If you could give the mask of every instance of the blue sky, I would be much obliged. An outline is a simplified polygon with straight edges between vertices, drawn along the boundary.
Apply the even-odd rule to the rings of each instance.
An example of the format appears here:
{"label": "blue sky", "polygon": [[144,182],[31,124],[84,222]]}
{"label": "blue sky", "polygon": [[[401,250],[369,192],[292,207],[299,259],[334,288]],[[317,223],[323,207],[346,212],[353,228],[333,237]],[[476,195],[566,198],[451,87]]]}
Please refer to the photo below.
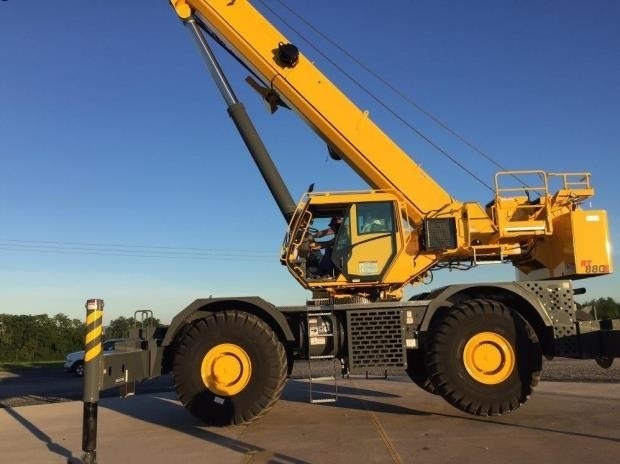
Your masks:
{"label": "blue sky", "polygon": [[[106,2],[9,0],[0,4],[0,163],[0,312],[19,314],[62,313],[83,319],[86,298],[104,298],[107,320],[148,308],[165,322],[199,296],[259,295],[276,304],[302,304],[308,295],[277,261],[285,224],[236,131],[190,37],[165,1]],[[373,71],[509,169],[541,169],[558,172],[591,171],[596,195],[587,206],[609,210],[613,244],[620,244],[617,178],[620,166],[620,3],[616,1],[370,1],[286,0],[286,4]],[[228,57],[220,55],[231,84],[247,108],[296,200],[313,181],[318,191],[365,188],[350,168],[327,157],[324,145],[294,113],[282,110],[271,116],[243,79],[247,73]],[[447,190],[460,200],[487,203],[492,193],[378,106],[297,35],[263,8],[264,13],[361,107]],[[259,10],[267,4],[378,97],[490,185],[498,168],[446,133],[297,20],[276,0],[254,1]],[[506,265],[436,273],[433,284],[513,279],[513,269]],[[579,282],[588,288],[587,298],[610,297],[620,300],[617,275]]]}

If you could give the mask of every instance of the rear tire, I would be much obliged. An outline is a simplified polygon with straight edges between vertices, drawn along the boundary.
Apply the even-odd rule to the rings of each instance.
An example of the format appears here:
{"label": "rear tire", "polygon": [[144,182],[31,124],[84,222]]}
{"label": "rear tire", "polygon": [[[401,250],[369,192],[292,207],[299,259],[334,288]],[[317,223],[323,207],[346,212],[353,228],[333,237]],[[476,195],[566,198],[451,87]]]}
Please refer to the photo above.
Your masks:
{"label": "rear tire", "polygon": [[457,304],[448,310],[433,323],[427,347],[427,367],[432,383],[443,398],[458,409],[471,414],[483,416],[504,414],[513,411],[526,402],[539,377],[542,366],[542,355],[537,336],[527,321],[517,313],[508,309],[504,304],[492,300],[474,299]]}
{"label": "rear tire", "polygon": [[173,361],[173,372],[175,387],[182,403],[191,413],[208,425],[224,426],[250,422],[260,417],[272,408],[281,395],[286,382],[287,360],[284,348],[271,328],[263,321],[254,315],[235,310],[226,310],[196,321],[190,328],[182,333]]}
{"label": "rear tire", "polygon": [[431,394],[438,394],[438,391],[431,381],[428,371],[426,367],[425,353],[423,349],[407,350],[407,367],[406,371],[411,380],[419,387]]}

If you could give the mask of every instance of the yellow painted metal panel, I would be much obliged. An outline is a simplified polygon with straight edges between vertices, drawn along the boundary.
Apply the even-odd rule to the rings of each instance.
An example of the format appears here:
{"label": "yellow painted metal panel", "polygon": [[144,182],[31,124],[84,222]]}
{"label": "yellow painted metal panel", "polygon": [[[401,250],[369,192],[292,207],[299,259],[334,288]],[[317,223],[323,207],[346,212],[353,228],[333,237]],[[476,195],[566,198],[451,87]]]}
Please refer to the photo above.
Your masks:
{"label": "yellow painted metal panel", "polygon": [[577,273],[582,275],[593,274],[604,274],[612,272],[611,246],[608,231],[607,215],[606,211],[593,211],[579,210],[570,213],[572,234],[572,242],[574,250],[574,263]]}

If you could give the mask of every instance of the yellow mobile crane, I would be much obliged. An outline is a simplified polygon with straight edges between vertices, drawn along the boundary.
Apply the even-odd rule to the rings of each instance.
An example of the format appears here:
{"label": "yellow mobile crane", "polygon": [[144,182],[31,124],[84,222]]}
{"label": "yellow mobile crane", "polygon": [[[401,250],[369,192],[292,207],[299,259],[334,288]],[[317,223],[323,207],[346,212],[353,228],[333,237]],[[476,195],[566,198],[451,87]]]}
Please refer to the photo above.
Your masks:
{"label": "yellow mobile crane", "polygon": [[[259,297],[199,298],[179,313],[167,327],[139,332],[124,352],[106,356],[102,389],[172,371],[179,398],[192,413],[209,424],[224,425],[250,421],[264,414],[278,399],[295,360],[338,360],[345,375],[403,369],[419,387],[441,396],[458,409],[477,415],[499,415],[516,409],[527,400],[540,375],[543,356],[595,359],[605,368],[620,354],[620,321],[577,321],[574,280],[612,273],[612,265],[606,211],[581,209],[594,192],[589,173],[548,173],[540,171],[502,171],[495,176],[495,195],[486,205],[456,200],[423,171],[395,142],[386,135],[261,14],[246,0],[169,0],[175,12],[191,32],[228,107],[229,112],[288,224],[280,259],[295,279],[313,295],[304,305],[276,307]],[[367,191],[306,193],[296,206],[242,105],[235,96],[209,44],[210,39],[230,52],[252,73],[248,81],[272,107],[285,106],[297,112],[326,143],[332,156],[345,162],[370,185]],[[403,299],[404,287],[425,281],[435,268],[512,262],[520,277],[519,281],[450,285]],[[321,274],[316,258],[316,225],[334,216],[342,219],[333,239],[329,272]],[[510,179],[533,175],[538,184],[514,187]],[[139,367],[126,373],[132,357]]]}

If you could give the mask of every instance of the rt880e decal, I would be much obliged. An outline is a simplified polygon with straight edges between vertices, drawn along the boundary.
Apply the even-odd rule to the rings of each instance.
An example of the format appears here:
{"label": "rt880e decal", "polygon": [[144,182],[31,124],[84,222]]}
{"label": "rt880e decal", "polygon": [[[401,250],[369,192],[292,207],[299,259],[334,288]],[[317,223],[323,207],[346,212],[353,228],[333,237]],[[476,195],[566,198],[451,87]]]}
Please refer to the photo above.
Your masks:
{"label": "rt880e decal", "polygon": [[591,260],[581,260],[580,265],[583,269],[585,273],[591,273],[595,274],[604,273],[609,273],[609,265],[605,264],[596,264]]}

